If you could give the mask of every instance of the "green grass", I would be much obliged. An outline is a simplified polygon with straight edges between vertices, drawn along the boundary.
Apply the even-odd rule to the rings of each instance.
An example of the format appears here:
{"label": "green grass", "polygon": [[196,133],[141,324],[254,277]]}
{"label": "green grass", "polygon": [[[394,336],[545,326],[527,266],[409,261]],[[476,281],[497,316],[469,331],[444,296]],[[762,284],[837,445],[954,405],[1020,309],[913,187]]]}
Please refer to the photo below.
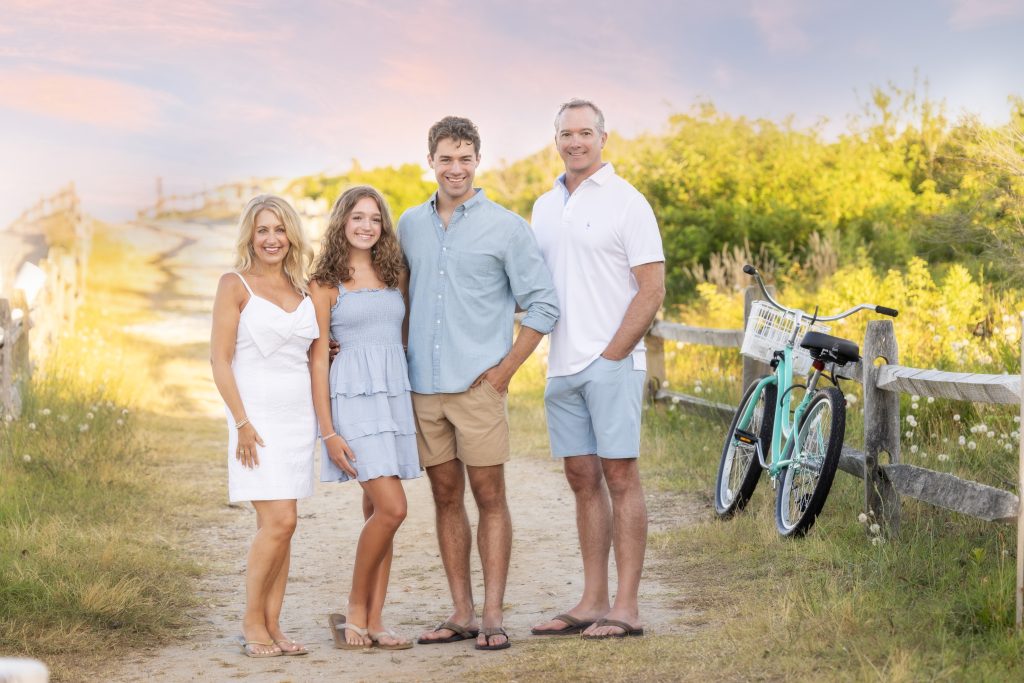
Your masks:
{"label": "green grass", "polygon": [[[902,504],[902,531],[896,539],[880,540],[857,518],[864,508],[862,481],[840,472],[821,518],[806,539],[781,539],[775,531],[773,490],[763,477],[748,509],[730,521],[714,520],[711,496],[726,423],[722,420],[663,405],[646,410],[641,468],[649,492],[690,502],[689,509],[704,510],[698,521],[650,536],[649,557],[657,557],[658,579],[677,589],[681,615],[677,634],[613,643],[584,643],[575,639],[539,642],[519,639],[515,658],[473,673],[478,680],[550,680],[609,681],[663,680],[782,681],[1007,681],[1024,679],[1024,639],[1014,632],[1015,534],[1013,526],[985,523],[907,499]],[[1016,452],[1008,453],[1002,443],[1014,442],[1013,410],[920,400],[917,409],[906,396],[903,415],[915,414],[919,424],[904,442],[904,460],[1015,489],[1007,479],[1015,470]],[[856,397],[850,410],[851,439],[859,439],[860,390],[851,383],[843,388]],[[954,447],[960,434],[976,441],[976,448]],[[513,387],[540,400],[538,387]],[[986,435],[969,427],[984,423]],[[940,461],[935,457],[944,451],[950,458]]]}
{"label": "green grass", "polygon": [[0,654],[41,658],[50,666],[54,680],[71,680],[113,651],[163,638],[185,625],[185,612],[194,602],[191,583],[201,569],[180,547],[188,522],[182,504],[189,499],[175,480],[176,468],[166,465],[167,452],[153,448],[154,425],[159,425],[158,394],[151,391],[154,349],[120,330],[125,324],[141,322],[149,316],[146,292],[158,289],[159,275],[131,250],[100,233],[95,241],[86,303],[78,315],[78,326],[38,368],[26,390],[22,419],[0,422],[0,615]]}

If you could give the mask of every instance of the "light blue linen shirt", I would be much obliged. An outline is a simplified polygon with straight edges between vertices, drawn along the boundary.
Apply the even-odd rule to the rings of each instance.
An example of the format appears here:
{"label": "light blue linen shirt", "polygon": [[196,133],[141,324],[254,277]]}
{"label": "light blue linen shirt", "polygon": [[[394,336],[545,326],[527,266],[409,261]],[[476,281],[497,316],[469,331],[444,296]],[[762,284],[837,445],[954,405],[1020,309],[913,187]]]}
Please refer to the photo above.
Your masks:
{"label": "light blue linen shirt", "polygon": [[464,392],[480,374],[499,363],[508,354],[513,342],[513,322],[516,304],[527,312],[521,323],[545,335],[551,331],[558,317],[558,303],[552,280],[529,225],[521,217],[489,200],[479,188],[474,196],[456,208],[446,230],[436,210],[436,193],[426,203],[406,210],[398,222],[398,235],[410,272],[410,306],[408,362],[412,392],[424,394]]}

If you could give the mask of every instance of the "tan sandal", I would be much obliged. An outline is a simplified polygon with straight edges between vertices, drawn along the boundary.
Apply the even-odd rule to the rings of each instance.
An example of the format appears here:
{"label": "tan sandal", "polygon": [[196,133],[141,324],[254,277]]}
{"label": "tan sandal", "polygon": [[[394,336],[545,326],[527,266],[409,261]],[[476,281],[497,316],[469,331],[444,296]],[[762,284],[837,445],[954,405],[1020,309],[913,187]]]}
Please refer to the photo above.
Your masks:
{"label": "tan sandal", "polygon": [[[373,642],[373,646],[383,650],[403,650],[413,648],[413,643],[409,640],[405,640],[392,629],[387,629],[382,631],[368,633],[369,637]],[[380,642],[380,636],[387,636],[400,642],[389,644],[384,644]]]}
{"label": "tan sandal", "polygon": [[345,630],[351,631],[363,638],[369,638],[368,633],[366,628],[358,627],[353,624],[347,623],[345,615],[334,613],[328,614],[335,648],[346,650],[368,650],[373,645],[367,644],[352,644],[348,643],[344,635]]}
{"label": "tan sandal", "polygon": [[[246,641],[244,635],[240,635],[235,638],[235,642],[239,645],[244,655],[251,658],[260,658],[277,657],[283,655],[283,651],[273,643],[267,643],[256,641]],[[274,649],[268,652],[259,652],[254,649],[254,646],[267,647],[273,647]]]}
{"label": "tan sandal", "polygon": [[[309,654],[309,650],[303,645],[291,639],[281,639],[273,641],[281,650],[283,656],[299,656]],[[285,648],[282,644],[293,646],[289,649]]]}

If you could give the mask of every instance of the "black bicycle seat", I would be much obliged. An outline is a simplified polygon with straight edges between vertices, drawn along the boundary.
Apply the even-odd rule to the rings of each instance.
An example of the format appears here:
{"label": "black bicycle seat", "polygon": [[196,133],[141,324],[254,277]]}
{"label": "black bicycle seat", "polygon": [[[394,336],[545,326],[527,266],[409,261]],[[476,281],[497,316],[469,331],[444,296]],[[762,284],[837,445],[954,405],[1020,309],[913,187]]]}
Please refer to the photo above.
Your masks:
{"label": "black bicycle seat", "polygon": [[840,365],[851,362],[860,361],[859,348],[855,342],[814,331],[809,331],[804,336],[800,346],[809,350],[813,358],[834,362]]}

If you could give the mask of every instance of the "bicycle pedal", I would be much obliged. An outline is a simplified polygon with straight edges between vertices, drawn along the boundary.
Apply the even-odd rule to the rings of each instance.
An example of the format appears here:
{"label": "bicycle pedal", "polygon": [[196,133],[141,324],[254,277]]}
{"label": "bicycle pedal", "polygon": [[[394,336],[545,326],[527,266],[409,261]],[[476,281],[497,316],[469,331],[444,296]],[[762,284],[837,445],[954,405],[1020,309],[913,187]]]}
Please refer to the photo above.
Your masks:
{"label": "bicycle pedal", "polygon": [[744,430],[736,429],[734,433],[736,439],[741,442],[750,445],[756,444],[757,440],[756,436],[753,434]]}

